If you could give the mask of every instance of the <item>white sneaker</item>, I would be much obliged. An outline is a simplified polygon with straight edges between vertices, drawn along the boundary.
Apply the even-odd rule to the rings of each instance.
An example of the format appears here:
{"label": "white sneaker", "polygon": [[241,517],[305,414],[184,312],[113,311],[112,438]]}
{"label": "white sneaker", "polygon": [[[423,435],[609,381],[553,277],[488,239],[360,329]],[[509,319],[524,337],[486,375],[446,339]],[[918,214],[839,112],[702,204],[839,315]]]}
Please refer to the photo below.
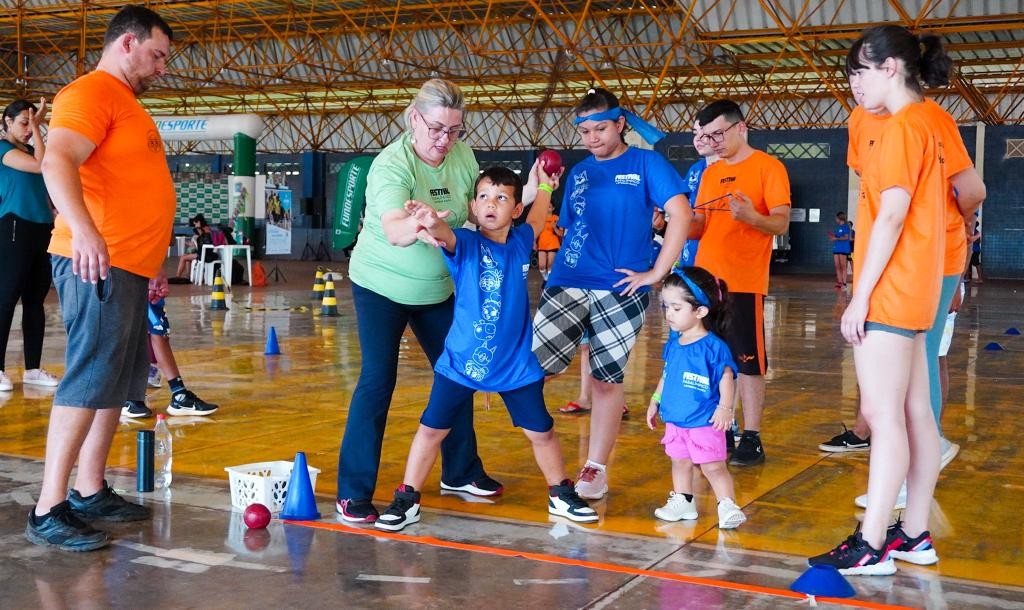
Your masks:
{"label": "white sneaker", "polygon": [[684,494],[670,491],[665,505],[655,510],[654,515],[659,519],[666,521],[695,520],[699,517],[696,508],[695,500],[687,500]]}
{"label": "white sneaker", "polygon": [[57,387],[61,381],[57,377],[40,368],[38,369],[26,370],[23,377],[23,384],[34,385],[46,387]]}
{"label": "white sneaker", "polygon": [[161,388],[161,374],[158,368],[154,365],[150,365],[148,377],[147,382],[149,387],[156,388]]}
{"label": "white sneaker", "polygon": [[589,500],[597,500],[602,498],[608,491],[607,475],[604,469],[597,468],[588,464],[581,469],[576,481],[575,488],[577,493],[581,498]]}
{"label": "white sneaker", "polygon": [[14,387],[13,382],[5,375],[4,371],[0,370],[0,392],[6,392],[13,391]]}
{"label": "white sneaker", "polygon": [[940,471],[944,469],[958,454],[961,446],[948,440],[944,437],[940,437],[941,460],[940,461]]}
{"label": "white sneaker", "polygon": [[[906,508],[907,504],[907,492],[906,483],[905,480],[901,487],[893,510],[901,510]],[[859,496],[855,499],[855,503],[859,508],[867,508],[867,493]]]}
{"label": "white sneaker", "polygon": [[746,521],[746,516],[734,501],[729,498],[727,498],[718,503],[719,529],[734,529]]}

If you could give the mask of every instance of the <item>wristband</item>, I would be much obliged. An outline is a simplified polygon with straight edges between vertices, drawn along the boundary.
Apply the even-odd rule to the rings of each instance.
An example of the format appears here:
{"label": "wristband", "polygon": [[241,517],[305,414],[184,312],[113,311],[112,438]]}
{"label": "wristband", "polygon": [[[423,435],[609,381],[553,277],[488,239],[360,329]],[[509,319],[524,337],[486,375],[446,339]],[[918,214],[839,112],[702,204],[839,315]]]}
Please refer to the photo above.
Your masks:
{"label": "wristband", "polygon": [[662,397],[660,393],[656,392],[652,394],[651,399],[660,404]]}
{"label": "wristband", "polygon": [[537,187],[538,190],[544,191],[550,194],[553,194],[553,190],[552,186],[546,183],[540,183]]}

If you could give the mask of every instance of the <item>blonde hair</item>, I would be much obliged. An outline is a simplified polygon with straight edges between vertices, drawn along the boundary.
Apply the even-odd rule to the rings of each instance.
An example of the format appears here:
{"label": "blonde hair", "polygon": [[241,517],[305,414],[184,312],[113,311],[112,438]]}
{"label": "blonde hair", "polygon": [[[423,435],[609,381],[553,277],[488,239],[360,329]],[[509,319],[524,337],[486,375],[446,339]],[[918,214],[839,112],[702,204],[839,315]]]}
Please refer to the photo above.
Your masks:
{"label": "blonde hair", "polygon": [[421,115],[435,108],[445,108],[457,110],[461,112],[465,112],[465,101],[464,96],[459,87],[453,82],[442,79],[430,79],[423,84],[415,97],[404,112],[404,119],[407,130],[412,130],[411,111],[415,108]]}

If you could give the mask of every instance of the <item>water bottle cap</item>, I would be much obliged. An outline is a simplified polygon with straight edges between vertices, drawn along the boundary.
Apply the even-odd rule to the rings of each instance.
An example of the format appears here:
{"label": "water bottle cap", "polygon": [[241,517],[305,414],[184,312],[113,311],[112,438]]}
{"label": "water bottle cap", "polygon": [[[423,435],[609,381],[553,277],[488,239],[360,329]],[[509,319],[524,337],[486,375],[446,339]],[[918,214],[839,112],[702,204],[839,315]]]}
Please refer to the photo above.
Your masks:
{"label": "water bottle cap", "polygon": [[166,419],[166,415],[161,413],[156,415],[156,418],[158,422]]}

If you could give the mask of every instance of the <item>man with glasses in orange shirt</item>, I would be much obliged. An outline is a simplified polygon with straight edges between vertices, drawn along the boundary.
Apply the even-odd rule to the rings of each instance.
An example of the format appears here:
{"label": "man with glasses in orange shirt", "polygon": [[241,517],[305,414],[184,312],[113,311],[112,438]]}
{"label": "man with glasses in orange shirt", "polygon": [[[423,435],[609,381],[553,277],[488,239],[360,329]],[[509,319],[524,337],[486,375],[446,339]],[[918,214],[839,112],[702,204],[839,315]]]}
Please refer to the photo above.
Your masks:
{"label": "man with glasses in orange shirt", "polygon": [[773,236],[787,233],[791,206],[789,181],[785,166],[775,158],[750,146],[747,141],[748,129],[739,105],[729,100],[718,100],[706,106],[697,116],[702,142],[709,145],[720,161],[709,166],[702,177],[694,208],[695,215],[690,230],[690,239],[700,239],[695,265],[706,269],[727,284],[733,300],[734,316],[730,329],[725,338],[739,367],[739,395],[742,407],[744,430],[729,462],[735,465],[754,465],[764,462],[765,454],[759,434],[764,407],[767,361],[764,337],[763,304],[767,291]]}

